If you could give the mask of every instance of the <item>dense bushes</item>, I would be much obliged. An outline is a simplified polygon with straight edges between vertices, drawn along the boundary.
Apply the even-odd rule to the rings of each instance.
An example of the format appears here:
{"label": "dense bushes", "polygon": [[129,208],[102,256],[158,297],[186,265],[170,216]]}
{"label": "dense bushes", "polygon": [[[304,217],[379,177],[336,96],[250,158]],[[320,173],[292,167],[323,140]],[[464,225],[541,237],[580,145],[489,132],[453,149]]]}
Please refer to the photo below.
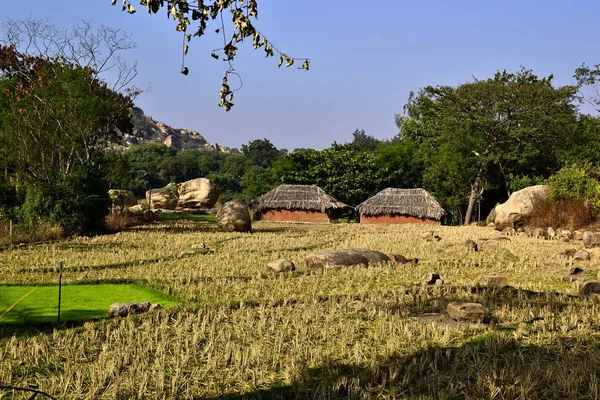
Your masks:
{"label": "dense bushes", "polygon": [[563,168],[556,174],[549,179],[550,189],[550,196],[552,200],[582,200],[597,208],[600,208],[600,177],[598,168],[594,167],[590,164],[586,164],[581,166],[575,165]]}

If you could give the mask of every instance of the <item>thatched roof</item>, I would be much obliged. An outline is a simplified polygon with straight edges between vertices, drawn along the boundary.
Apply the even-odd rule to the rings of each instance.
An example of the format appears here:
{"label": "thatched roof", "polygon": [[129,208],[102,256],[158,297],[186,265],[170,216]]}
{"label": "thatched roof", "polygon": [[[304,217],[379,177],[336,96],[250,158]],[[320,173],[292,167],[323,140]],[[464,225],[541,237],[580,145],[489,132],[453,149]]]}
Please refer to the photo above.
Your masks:
{"label": "thatched roof", "polygon": [[251,202],[250,207],[254,212],[260,212],[269,209],[304,210],[305,211],[318,211],[325,212],[332,209],[336,209],[351,208],[351,207],[339,201],[333,197],[327,194],[320,188],[314,185],[294,185],[284,184],[262,195]]}
{"label": "thatched roof", "polygon": [[404,215],[421,218],[440,220],[445,212],[435,198],[424,189],[419,188],[413,189],[386,188],[357,206],[357,211],[362,214],[370,216],[385,215]]}

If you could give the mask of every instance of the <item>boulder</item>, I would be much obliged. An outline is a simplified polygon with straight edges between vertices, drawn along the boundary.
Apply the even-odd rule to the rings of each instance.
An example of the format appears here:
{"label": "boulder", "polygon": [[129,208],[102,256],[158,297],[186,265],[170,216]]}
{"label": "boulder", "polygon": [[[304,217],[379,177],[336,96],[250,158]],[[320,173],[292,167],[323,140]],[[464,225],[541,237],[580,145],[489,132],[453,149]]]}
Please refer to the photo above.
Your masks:
{"label": "boulder", "polygon": [[547,234],[549,239],[554,239],[556,238],[556,234],[555,230],[551,227],[548,227],[547,230]]}
{"label": "boulder", "polygon": [[573,233],[569,230],[561,230],[558,232],[558,236],[563,239],[573,239]]}
{"label": "boulder", "polygon": [[590,258],[590,254],[588,251],[581,249],[574,254],[573,259],[573,260],[580,261],[589,261],[591,257]]}
{"label": "boulder", "polygon": [[496,216],[496,211],[495,207],[499,205],[498,202],[496,205],[491,211],[488,215],[486,219],[486,225],[494,224]]}
{"label": "boulder", "polygon": [[149,311],[151,307],[151,303],[147,302],[140,302],[136,303],[130,302],[121,302],[110,305],[108,312],[108,317],[125,317],[131,315],[140,314]]}
{"label": "boulder", "polygon": [[117,208],[124,209],[135,206],[138,204],[137,198],[132,191],[124,190],[112,189],[107,192],[111,200],[113,208]]}
{"label": "boulder", "polygon": [[203,178],[197,178],[179,184],[178,191],[179,196],[178,199],[177,207],[184,208],[212,208],[218,200],[219,194],[218,188],[211,183],[210,180]]}
{"label": "boulder", "polygon": [[594,241],[595,237],[594,232],[589,231],[585,231],[582,236],[583,244],[587,247],[591,247],[595,240]]}
{"label": "boulder", "polygon": [[516,231],[514,227],[507,227],[503,229],[502,229],[501,233],[506,236],[515,236],[517,232]]}
{"label": "boulder", "polygon": [[505,203],[497,205],[495,209],[496,214],[495,219],[495,226],[497,230],[502,230],[507,227],[515,227],[515,224],[521,221],[525,218],[530,215],[533,210],[534,204],[537,199],[545,201],[549,198],[549,189],[548,185],[537,185],[528,187],[513,193]]}
{"label": "boulder", "polygon": [[146,191],[146,197],[148,204],[151,208],[160,209],[165,209],[172,210],[176,208],[178,203],[178,188],[176,184],[172,183],[162,188],[155,189],[151,189],[148,191]]}
{"label": "boulder", "polygon": [[586,282],[575,281],[575,284],[579,294],[581,295],[600,294],[600,281],[584,281]]}
{"label": "boulder", "polygon": [[413,263],[415,264],[419,263],[417,258],[406,258],[405,256],[397,254],[388,254],[388,258],[389,257],[391,261],[401,264]]}
{"label": "boulder", "polygon": [[542,228],[534,228],[530,233],[533,238],[538,239],[548,239],[548,231]]}
{"label": "boulder", "polygon": [[252,228],[250,215],[247,207],[241,202],[237,200],[226,202],[219,210],[216,215],[216,223],[222,231],[229,232],[248,232],[252,233]]}
{"label": "boulder", "polygon": [[467,250],[477,252],[478,250],[478,246],[476,242],[470,239],[467,239],[467,240],[463,242],[463,245]]}
{"label": "boulder", "polygon": [[485,277],[486,281],[486,285],[489,287],[498,288],[502,288],[506,286],[507,286],[507,278],[502,276],[487,276]]}
{"label": "boulder", "polygon": [[384,253],[367,249],[362,249],[349,249],[330,251],[315,252],[306,256],[306,263],[308,268],[327,268],[345,266],[360,265],[364,266],[391,261],[389,257]]}
{"label": "boulder", "polygon": [[564,256],[568,258],[572,258],[577,252],[577,250],[575,249],[569,248],[571,249],[566,249],[562,252],[558,254]]}
{"label": "boulder", "polygon": [[585,271],[581,268],[577,266],[573,266],[575,267],[571,267],[569,271],[569,275],[574,275],[579,274]]}
{"label": "boulder", "polygon": [[267,263],[267,268],[273,272],[278,273],[293,271],[295,270],[295,264],[291,261],[287,259],[279,259],[273,261],[268,264]]}
{"label": "boulder", "polygon": [[443,283],[443,281],[438,273],[432,272],[434,273],[429,273],[424,276],[423,275],[422,282],[425,284],[429,285],[433,285],[440,281]]}
{"label": "boulder", "polygon": [[580,230],[577,230],[573,231],[573,236],[572,238],[576,240],[582,240],[583,238],[583,234],[584,232]]}
{"label": "boulder", "polygon": [[460,321],[481,321],[485,318],[486,312],[485,308],[479,303],[452,302],[447,305],[447,311],[450,317],[455,320]]}

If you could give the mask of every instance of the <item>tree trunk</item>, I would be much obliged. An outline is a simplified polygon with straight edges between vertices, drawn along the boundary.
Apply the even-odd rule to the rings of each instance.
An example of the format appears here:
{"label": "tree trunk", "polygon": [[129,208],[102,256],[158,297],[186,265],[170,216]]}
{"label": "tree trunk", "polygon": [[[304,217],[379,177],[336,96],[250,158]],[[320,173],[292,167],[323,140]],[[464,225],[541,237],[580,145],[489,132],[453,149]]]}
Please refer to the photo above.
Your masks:
{"label": "tree trunk", "polygon": [[475,181],[471,186],[471,194],[470,194],[468,206],[465,217],[464,225],[469,225],[471,222],[472,215],[475,204],[479,196],[480,187],[479,180],[478,176]]}

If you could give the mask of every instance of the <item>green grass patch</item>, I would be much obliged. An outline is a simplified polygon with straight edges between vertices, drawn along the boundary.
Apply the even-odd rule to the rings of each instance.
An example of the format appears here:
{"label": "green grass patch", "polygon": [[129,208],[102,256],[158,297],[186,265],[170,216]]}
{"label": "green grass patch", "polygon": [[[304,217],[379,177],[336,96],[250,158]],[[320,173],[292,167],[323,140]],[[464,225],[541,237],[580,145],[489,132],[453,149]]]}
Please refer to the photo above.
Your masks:
{"label": "green grass patch", "polygon": [[215,222],[215,214],[195,214],[183,212],[163,212],[159,215],[161,220],[170,221],[175,221],[180,220],[200,222]]}
{"label": "green grass patch", "polygon": [[[175,299],[159,291],[146,286],[131,284],[96,284],[94,285],[63,285],[61,299],[61,321],[72,321],[96,319],[107,316],[108,307],[112,304],[118,302],[144,302],[159,303],[163,306],[171,306],[178,303]],[[57,322],[58,292],[58,285],[53,286],[0,286],[0,317],[0,324],[29,324],[53,322]],[[12,309],[6,313],[5,312],[14,305]],[[15,305],[21,298],[22,300]]]}

